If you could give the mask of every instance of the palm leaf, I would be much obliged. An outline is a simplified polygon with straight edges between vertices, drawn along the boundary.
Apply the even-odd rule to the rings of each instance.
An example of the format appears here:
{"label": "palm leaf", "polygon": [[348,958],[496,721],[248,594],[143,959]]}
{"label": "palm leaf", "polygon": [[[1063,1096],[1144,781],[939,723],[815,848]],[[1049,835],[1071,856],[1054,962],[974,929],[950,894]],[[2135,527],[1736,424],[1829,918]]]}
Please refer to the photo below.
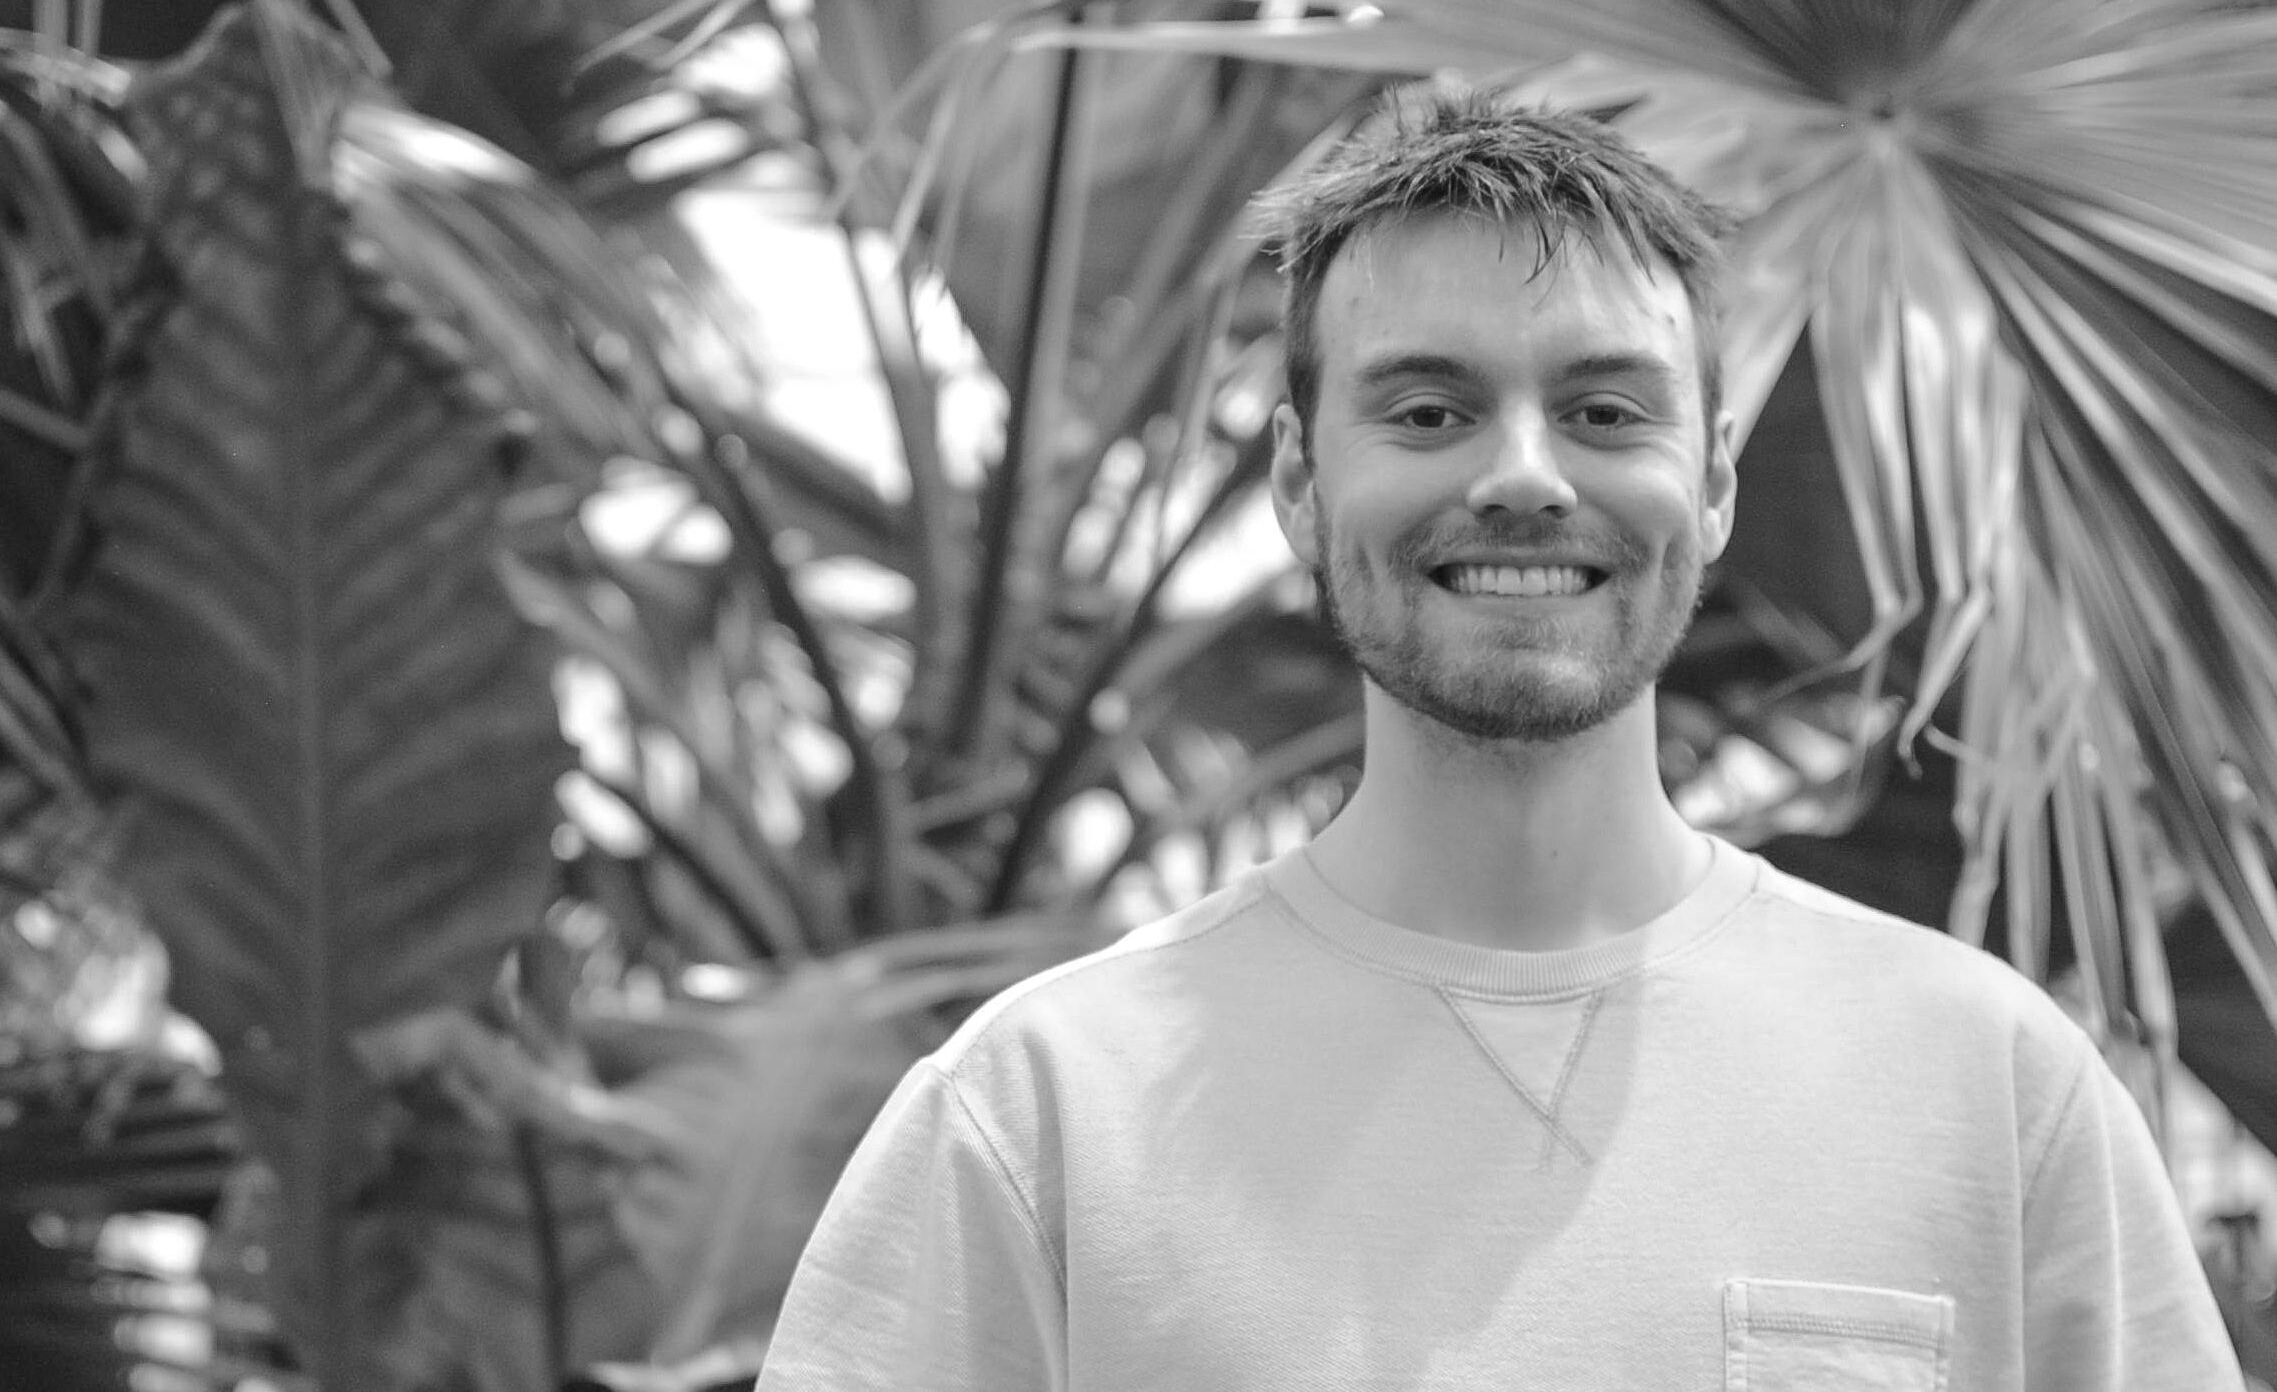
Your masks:
{"label": "palm leaf", "polygon": [[241,1151],[236,1132],[219,1091],[195,1064],[145,1044],[127,1048],[62,1050],[0,1068],[0,1093],[11,1114],[11,1124],[0,1131],[0,1190],[19,1212],[103,1217],[113,1213],[167,1210],[203,1214],[212,1210]]}
{"label": "palm leaf", "polygon": [[289,7],[266,2],[222,19],[194,51],[140,83],[131,108],[154,169],[154,289],[139,378],[120,388],[102,432],[99,551],[67,614],[69,641],[92,695],[88,729],[94,767],[121,799],[130,826],[120,860],[174,954],[176,1001],[217,1039],[253,1145],[277,1168],[289,1217],[278,1288],[325,1385],[352,1387],[358,1336],[345,1316],[345,1233],[353,1198],[379,1165],[375,1085],[348,1056],[356,1033],[417,1009],[479,996],[509,943],[534,924],[549,875],[550,782],[565,762],[546,695],[545,654],[513,613],[488,565],[504,480],[499,412],[469,403],[450,363],[370,303],[342,248],[343,208],[321,185],[326,156],[350,100],[375,96],[324,32]]}
{"label": "palm leaf", "polygon": [[[124,271],[142,164],[119,125],[117,106],[126,75],[107,64],[0,34],[0,327],[0,533],[0,663],[54,693],[59,671],[30,623],[35,597],[62,550],[79,463]],[[0,733],[0,747],[36,767],[38,758],[12,733]],[[31,713],[11,690],[0,705]]]}
{"label": "palm leaf", "polygon": [[[643,11],[667,9],[668,5],[580,0],[364,0],[349,11],[389,66],[391,85],[412,109],[471,133],[573,187],[582,202],[628,212],[658,205],[684,183],[746,158],[763,127],[738,94],[693,79],[697,65],[689,61],[718,30],[666,47],[616,41]],[[640,154],[697,125],[745,136],[667,181],[644,178],[637,169]],[[630,140],[612,137],[613,119],[637,103],[650,115]]]}
{"label": "palm leaf", "polygon": [[666,437],[682,414],[673,404],[672,371],[659,352],[671,340],[638,276],[592,222],[532,169],[472,135],[380,101],[365,100],[344,107],[326,155],[323,179],[351,217],[343,249],[360,297],[373,312],[398,324],[411,348],[454,381],[453,390],[472,404],[512,412],[518,446],[511,462],[537,471],[520,481],[532,496],[517,508],[517,542],[533,542],[596,484],[601,463],[613,457],[657,458],[672,448]]}
{"label": "palm leaf", "polygon": [[758,617],[746,603],[702,601],[694,618],[703,626],[678,645],[662,637],[691,620],[685,606],[668,606],[651,591],[623,582],[634,568],[620,560],[597,560],[581,582],[548,575],[516,561],[505,572],[520,610],[595,664],[613,685],[630,731],[623,760],[655,759],[659,740],[684,754],[686,778],[669,772],[654,780],[596,749],[588,756],[588,774],[638,817],[658,845],[658,855],[698,878],[749,945],[740,953],[707,952],[717,961],[757,952],[784,964],[799,961],[841,931],[849,909],[820,892],[763,830],[751,770],[787,763],[780,741],[783,727],[750,720],[750,700],[737,701],[736,691],[764,675],[728,658],[721,631],[755,624]]}
{"label": "palm leaf", "polygon": [[207,1294],[182,1271],[148,1271],[109,1248],[103,1234],[121,1215],[211,1214],[240,1151],[220,1094],[196,1066],[150,1048],[60,1050],[0,1069],[0,1103],[9,1119],[0,1129],[0,1353],[12,1376],[43,1388],[124,1388],[162,1377],[175,1386],[208,1387],[219,1372],[201,1358],[142,1335],[150,1322],[199,1327],[212,1318]]}
{"label": "palm leaf", "polygon": [[[0,467],[0,918],[10,917],[26,899],[49,894],[91,853],[100,829],[69,697],[72,685],[66,665],[37,618],[42,590],[71,553],[75,499],[84,488],[83,450],[117,303],[142,162],[120,129],[117,106],[126,75],[107,64],[0,34],[0,278],[6,285],[0,316]],[[40,1009],[29,999],[54,962],[34,964],[50,954],[34,950],[11,961],[8,1011]],[[53,945],[64,952],[98,942],[115,951],[117,935],[97,932],[85,943],[66,933]],[[32,1032],[36,1040],[60,1022],[48,1021]]]}

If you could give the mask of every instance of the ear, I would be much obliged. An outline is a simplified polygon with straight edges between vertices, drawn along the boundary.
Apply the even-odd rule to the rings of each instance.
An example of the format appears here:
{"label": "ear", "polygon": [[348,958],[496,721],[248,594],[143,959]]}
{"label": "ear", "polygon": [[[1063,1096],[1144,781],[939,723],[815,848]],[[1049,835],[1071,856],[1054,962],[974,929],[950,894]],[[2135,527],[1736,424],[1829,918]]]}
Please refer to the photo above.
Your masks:
{"label": "ear", "polygon": [[1729,542],[1734,524],[1737,482],[1733,445],[1735,426],[1731,412],[1720,412],[1711,434],[1702,495],[1702,527],[1703,561],[1712,562],[1722,554]]}
{"label": "ear", "polygon": [[1317,569],[1320,563],[1315,526],[1316,501],[1314,471],[1305,456],[1302,427],[1292,407],[1284,401],[1273,413],[1274,450],[1270,471],[1270,484],[1275,514],[1287,544],[1305,567]]}

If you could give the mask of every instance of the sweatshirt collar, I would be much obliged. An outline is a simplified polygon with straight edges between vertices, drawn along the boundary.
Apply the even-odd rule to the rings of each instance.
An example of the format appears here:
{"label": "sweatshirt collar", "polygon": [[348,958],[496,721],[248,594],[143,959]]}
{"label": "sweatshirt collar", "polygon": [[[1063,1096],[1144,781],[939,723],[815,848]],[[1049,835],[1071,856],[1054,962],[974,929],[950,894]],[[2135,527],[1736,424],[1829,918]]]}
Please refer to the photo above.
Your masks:
{"label": "sweatshirt collar", "polygon": [[1755,889],[1763,865],[1758,857],[1712,835],[1709,871],[1687,896],[1658,917],[1616,936],[1579,947],[1538,952],[1484,947],[1409,929],[1365,913],[1323,880],[1307,846],[1295,849],[1266,864],[1259,873],[1267,890],[1301,927],[1320,938],[1339,955],[1369,967],[1451,989],[1505,997],[1553,997],[1583,993],[1644,970],[1703,939],[1728,919]]}

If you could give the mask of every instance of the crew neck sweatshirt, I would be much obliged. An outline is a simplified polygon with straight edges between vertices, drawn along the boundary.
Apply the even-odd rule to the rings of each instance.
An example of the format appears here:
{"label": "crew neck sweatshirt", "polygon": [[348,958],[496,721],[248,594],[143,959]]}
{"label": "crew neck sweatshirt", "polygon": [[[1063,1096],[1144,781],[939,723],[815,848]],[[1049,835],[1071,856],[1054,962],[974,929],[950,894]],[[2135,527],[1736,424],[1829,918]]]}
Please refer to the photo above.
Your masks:
{"label": "crew neck sweatshirt", "polygon": [[1373,918],[1335,893],[1304,850],[1283,856],[1188,910],[1000,994],[906,1077],[845,1172],[793,1279],[759,1385],[762,1392],[817,1390],[1555,1389],[1559,1392],[1853,1392],[2228,1392],[2242,1381],[2147,1128],[2089,1040],[2036,988],[1984,952],[1826,894],[1719,840],[1706,878],[1669,912],[1614,939],[1537,954],[1456,943]]}

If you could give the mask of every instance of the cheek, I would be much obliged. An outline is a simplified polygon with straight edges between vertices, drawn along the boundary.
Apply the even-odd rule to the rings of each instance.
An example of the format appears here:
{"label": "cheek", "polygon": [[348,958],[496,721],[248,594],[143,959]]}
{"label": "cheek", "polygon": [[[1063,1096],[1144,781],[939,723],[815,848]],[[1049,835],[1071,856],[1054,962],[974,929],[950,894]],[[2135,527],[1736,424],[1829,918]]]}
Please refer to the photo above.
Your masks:
{"label": "cheek", "polygon": [[1635,538],[1653,545],[1664,554],[1695,554],[1711,543],[1718,520],[1695,490],[1676,478],[1643,482],[1619,497],[1606,497],[1607,511]]}
{"label": "cheek", "polygon": [[1406,476],[1381,469],[1365,477],[1349,479],[1332,506],[1334,529],[1348,549],[1380,558],[1389,552],[1405,537],[1430,523],[1434,517],[1454,505],[1432,495],[1411,470]]}

